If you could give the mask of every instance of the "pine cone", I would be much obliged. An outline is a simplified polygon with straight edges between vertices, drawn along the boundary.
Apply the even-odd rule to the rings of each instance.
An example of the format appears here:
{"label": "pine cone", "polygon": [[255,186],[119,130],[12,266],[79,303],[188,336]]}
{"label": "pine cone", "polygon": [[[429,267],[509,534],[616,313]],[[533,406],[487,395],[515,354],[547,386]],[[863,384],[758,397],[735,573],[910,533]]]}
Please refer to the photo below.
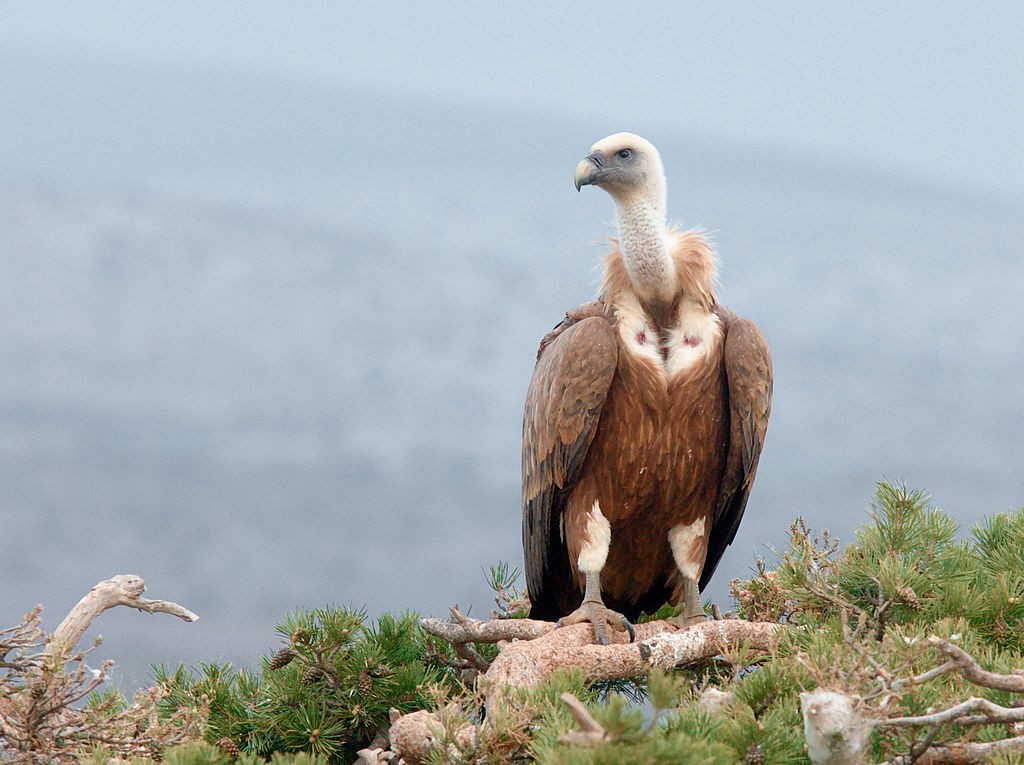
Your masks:
{"label": "pine cone", "polygon": [[357,686],[359,693],[364,696],[370,693],[372,689],[372,677],[370,672],[363,670],[359,675]]}
{"label": "pine cone", "polygon": [[765,753],[757,744],[750,746],[745,755],[743,762],[750,765],[758,765],[766,762],[767,758]]}
{"label": "pine cone", "polygon": [[915,610],[919,608],[920,604],[918,596],[912,588],[906,586],[898,589],[898,596],[908,607]]}
{"label": "pine cone", "polygon": [[234,758],[238,757],[240,754],[240,749],[234,740],[228,737],[223,737],[216,742],[216,745],[225,753]]}
{"label": "pine cone", "polygon": [[314,664],[308,668],[303,675],[301,681],[302,685],[309,685],[318,680],[322,674],[322,670]]}
{"label": "pine cone", "polygon": [[268,665],[268,670],[278,670],[288,665],[296,656],[296,652],[289,647],[284,647],[278,651]]}
{"label": "pine cone", "polygon": [[993,621],[992,628],[992,633],[995,638],[1000,641],[1005,641],[1011,633],[1011,630],[1008,624],[1001,614]]}

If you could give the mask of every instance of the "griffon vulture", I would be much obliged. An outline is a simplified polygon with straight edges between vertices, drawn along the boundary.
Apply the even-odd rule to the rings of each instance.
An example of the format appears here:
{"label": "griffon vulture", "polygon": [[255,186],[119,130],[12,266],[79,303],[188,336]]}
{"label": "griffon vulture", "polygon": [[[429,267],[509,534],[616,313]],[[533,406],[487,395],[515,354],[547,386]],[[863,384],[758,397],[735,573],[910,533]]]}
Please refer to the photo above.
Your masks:
{"label": "griffon vulture", "polygon": [[523,527],[525,567],[533,618],[592,623],[597,641],[607,643],[608,627],[633,633],[629,620],[669,602],[683,607],[678,620],[684,627],[705,618],[699,596],[734,537],[750,493],[768,421],[772,391],[772,371],[768,347],[759,329],[718,303],[715,292],[716,262],[711,245],[697,232],[676,230],[666,224],[666,181],[659,153],[651,143],[635,134],[618,133],[597,142],[575,169],[575,186],[596,185],[611,194],[617,209],[618,238],[604,259],[604,274],[597,300],[574,308],[541,342],[526,401],[523,431]]}

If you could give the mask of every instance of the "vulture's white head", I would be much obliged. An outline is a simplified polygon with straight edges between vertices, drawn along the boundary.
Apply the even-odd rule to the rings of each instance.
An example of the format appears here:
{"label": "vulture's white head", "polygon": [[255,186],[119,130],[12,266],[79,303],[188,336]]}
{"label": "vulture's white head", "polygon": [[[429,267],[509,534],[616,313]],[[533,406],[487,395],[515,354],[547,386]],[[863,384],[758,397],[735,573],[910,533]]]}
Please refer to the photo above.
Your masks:
{"label": "vulture's white head", "polygon": [[575,184],[578,191],[585,185],[596,185],[610,193],[620,207],[642,201],[664,218],[667,190],[664,168],[658,151],[648,140],[631,133],[616,133],[599,141],[592,146],[589,154],[576,165]]}

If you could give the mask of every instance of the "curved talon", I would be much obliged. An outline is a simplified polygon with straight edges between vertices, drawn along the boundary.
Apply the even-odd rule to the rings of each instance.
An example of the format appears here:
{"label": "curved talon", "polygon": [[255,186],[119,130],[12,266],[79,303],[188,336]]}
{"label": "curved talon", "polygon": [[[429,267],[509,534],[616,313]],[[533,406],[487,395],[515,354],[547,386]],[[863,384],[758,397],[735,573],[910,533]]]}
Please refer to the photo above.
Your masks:
{"label": "curved talon", "polygon": [[621,623],[625,629],[628,633],[630,638],[629,642],[631,643],[635,642],[636,636],[634,627],[630,621],[624,616],[619,615],[621,616]]}

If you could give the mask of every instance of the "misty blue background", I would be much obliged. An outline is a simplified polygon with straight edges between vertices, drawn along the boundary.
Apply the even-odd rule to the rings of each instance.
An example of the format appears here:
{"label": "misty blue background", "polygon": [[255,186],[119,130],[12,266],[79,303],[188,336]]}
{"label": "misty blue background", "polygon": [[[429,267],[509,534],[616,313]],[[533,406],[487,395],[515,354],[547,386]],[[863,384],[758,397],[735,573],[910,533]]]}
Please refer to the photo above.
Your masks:
{"label": "misty blue background", "polygon": [[96,622],[119,684],[145,684],[148,663],[227,659],[246,666],[278,645],[273,627],[288,609],[338,603],[442,615],[451,601],[485,616],[491,605],[481,569],[501,558],[519,563],[519,448],[521,407],[539,338],[572,306],[592,297],[613,207],[604,193],[572,190],[572,169],[594,140],[621,129],[641,133],[659,145],[668,171],[671,219],[710,231],[722,258],[721,299],[762,327],[772,346],[777,380],[773,417],[747,517],[708,594],[720,599],[799,515],[846,538],[863,521],[875,480],[888,476],[925,489],[965,525],[1024,503],[1021,292],[1024,287],[1024,10],[1015,4],[730,5],[519,3],[503,11],[486,4],[245,3],[34,2],[5,5],[0,32],[0,623],[7,626],[40,601],[51,629],[90,585],[117,572],[142,575],[152,597],[175,600],[201,614],[197,624],[116,609]]}

